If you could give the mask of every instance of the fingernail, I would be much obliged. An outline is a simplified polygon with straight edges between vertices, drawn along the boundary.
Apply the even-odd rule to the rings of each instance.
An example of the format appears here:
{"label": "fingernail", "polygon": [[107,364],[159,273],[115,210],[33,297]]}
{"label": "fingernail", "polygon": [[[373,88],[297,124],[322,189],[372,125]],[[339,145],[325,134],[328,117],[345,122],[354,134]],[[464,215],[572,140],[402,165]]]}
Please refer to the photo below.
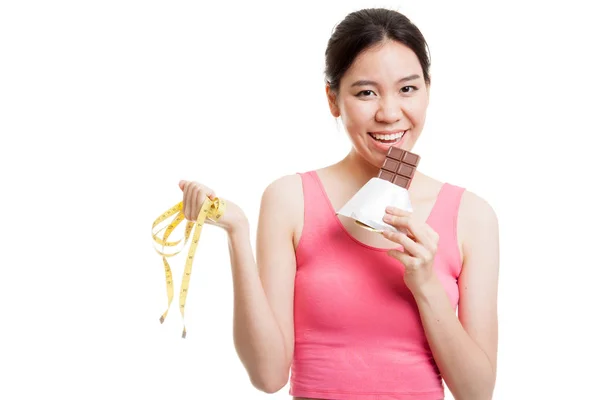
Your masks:
{"label": "fingernail", "polygon": [[391,219],[389,215],[387,214],[385,214],[383,218],[383,221],[386,222],[390,222],[390,218]]}

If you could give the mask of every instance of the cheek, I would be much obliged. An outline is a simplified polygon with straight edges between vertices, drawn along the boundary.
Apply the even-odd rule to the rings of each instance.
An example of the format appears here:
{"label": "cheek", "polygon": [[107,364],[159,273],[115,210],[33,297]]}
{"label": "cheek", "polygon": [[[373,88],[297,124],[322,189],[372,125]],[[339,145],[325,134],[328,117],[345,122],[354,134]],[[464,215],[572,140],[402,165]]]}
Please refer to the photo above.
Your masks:
{"label": "cheek", "polygon": [[374,112],[375,112],[373,104],[369,104],[369,102],[353,100],[355,101],[346,101],[341,109],[343,122],[349,130],[354,128],[356,129],[364,127],[373,119]]}
{"label": "cheek", "polygon": [[428,102],[426,97],[416,97],[406,104],[404,108],[407,115],[411,120],[414,125],[421,125],[424,123]]}

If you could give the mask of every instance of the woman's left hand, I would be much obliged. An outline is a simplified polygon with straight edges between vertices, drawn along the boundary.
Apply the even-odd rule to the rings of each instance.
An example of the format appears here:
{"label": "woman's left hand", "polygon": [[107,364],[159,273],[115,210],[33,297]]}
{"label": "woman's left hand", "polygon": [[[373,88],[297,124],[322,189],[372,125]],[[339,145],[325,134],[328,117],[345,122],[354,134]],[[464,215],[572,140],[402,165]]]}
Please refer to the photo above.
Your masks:
{"label": "woman's left hand", "polygon": [[439,236],[427,223],[415,221],[411,213],[394,207],[387,207],[383,221],[401,231],[406,231],[407,233],[387,231],[383,231],[382,235],[387,239],[395,242],[403,246],[404,252],[393,249],[388,251],[389,255],[399,260],[405,266],[404,281],[413,294],[419,293],[424,287],[436,279],[435,273],[433,269],[433,263],[437,250]]}

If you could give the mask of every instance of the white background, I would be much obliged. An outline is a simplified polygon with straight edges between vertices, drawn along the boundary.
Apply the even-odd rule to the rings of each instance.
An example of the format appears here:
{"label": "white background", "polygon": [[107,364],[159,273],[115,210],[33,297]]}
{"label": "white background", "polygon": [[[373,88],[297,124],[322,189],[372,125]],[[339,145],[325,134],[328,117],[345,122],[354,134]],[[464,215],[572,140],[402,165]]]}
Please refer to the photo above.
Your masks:
{"label": "white background", "polygon": [[[260,197],[267,183],[283,175],[318,168],[340,160],[350,148],[342,127],[328,113],[323,85],[324,49],[335,24],[349,12],[362,7],[389,6],[407,14],[422,30],[431,46],[433,87],[427,125],[414,151],[422,155],[421,171],[438,179],[466,187],[489,201],[497,212],[501,231],[501,274],[499,296],[500,347],[496,399],[598,399],[599,316],[598,261],[598,151],[594,144],[600,132],[597,121],[599,101],[598,24],[590,2],[543,2],[323,1],[314,5],[286,2],[119,1],[3,1],[0,6],[0,111],[2,202],[0,301],[0,398],[123,399],[160,398],[217,399],[287,399],[288,387],[271,397],[252,388],[232,344],[232,288],[226,237],[218,228],[206,227],[199,246],[186,309],[187,340],[180,339],[181,319],[175,299],[165,325],[157,321],[167,306],[162,262],[151,245],[150,228],[155,218],[180,200],[179,179],[200,180],[245,209],[255,231]],[[173,259],[177,298],[184,257]]]}

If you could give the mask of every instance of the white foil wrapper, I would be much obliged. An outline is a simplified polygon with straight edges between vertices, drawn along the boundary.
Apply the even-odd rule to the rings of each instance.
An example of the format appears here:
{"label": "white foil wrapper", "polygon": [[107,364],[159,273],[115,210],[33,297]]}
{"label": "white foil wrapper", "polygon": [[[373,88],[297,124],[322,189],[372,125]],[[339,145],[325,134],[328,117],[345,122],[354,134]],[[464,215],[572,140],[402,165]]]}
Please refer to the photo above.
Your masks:
{"label": "white foil wrapper", "polygon": [[409,212],[413,211],[409,196],[408,190],[402,187],[380,178],[374,176],[336,213],[353,219],[361,224],[365,225],[375,231],[380,232],[384,230],[397,232],[398,230],[392,226],[383,222],[382,218],[385,214],[386,207],[391,206],[396,207]]}

